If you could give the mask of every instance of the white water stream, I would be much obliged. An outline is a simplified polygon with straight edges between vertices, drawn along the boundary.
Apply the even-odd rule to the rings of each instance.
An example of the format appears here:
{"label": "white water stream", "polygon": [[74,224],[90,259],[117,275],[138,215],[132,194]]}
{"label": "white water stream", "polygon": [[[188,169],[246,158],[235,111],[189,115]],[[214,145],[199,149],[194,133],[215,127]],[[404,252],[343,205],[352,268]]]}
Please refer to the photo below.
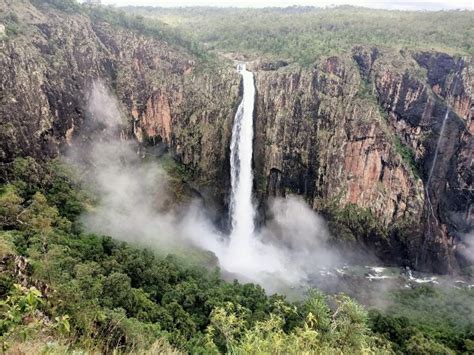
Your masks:
{"label": "white water stream", "polygon": [[230,212],[232,230],[231,233],[231,243],[236,245],[247,245],[251,239],[255,228],[254,222],[255,214],[255,210],[252,200],[253,177],[252,168],[253,140],[253,116],[255,97],[255,90],[253,74],[245,69],[245,65],[239,65],[238,69],[243,78],[243,98],[238,108],[234,121],[231,143],[231,154],[230,158],[231,170],[231,189]]}
{"label": "white water stream", "polygon": [[438,159],[441,140],[443,139],[447,121],[449,117],[450,112],[450,108],[448,107],[445,114],[440,130],[439,135],[437,142],[433,159],[429,173],[427,181],[425,185],[425,192],[430,214],[434,217],[435,216],[431,200],[430,190],[430,184],[436,165]]}
{"label": "white water stream", "polygon": [[439,134],[433,160],[431,166],[428,178],[426,185],[428,186],[431,180],[437,161],[439,153],[440,143],[444,136],[444,132],[446,127],[446,123],[449,117],[450,109],[449,107],[448,107],[445,114],[441,127]]}

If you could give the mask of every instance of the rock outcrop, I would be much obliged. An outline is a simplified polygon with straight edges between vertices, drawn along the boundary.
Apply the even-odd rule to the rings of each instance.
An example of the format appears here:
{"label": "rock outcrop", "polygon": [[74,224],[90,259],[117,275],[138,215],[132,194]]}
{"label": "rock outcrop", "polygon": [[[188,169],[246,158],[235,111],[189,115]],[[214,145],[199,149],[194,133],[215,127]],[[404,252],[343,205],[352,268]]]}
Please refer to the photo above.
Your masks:
{"label": "rock outcrop", "polygon": [[2,0],[0,6],[4,13],[18,13],[22,32],[9,36],[0,43],[0,86],[2,94],[0,108],[0,160],[7,164],[17,156],[31,156],[40,159],[57,156],[70,145],[90,139],[90,131],[84,129],[93,119],[87,109],[87,101],[92,86],[96,80],[102,81],[119,97],[126,120],[123,124],[122,137],[136,138],[143,146],[162,144],[182,163],[188,167],[196,183],[214,187],[226,185],[228,168],[227,156],[234,109],[238,102],[240,77],[230,66],[213,59],[203,60],[188,47],[167,40],[158,34],[151,36],[142,35],[136,30],[110,25],[98,16],[92,17],[80,12],[65,12],[49,7],[34,6],[28,1],[13,2]]}
{"label": "rock outcrop", "polygon": [[[378,221],[387,227],[389,241],[383,245],[386,250],[377,251],[384,257],[419,268],[443,273],[456,271],[459,265],[456,255],[456,247],[462,244],[462,234],[472,228],[472,163],[467,157],[474,155],[472,133],[472,85],[471,66],[462,59],[435,53],[409,53],[359,47],[354,49],[352,56],[329,57],[310,69],[290,67],[271,72],[263,71],[257,73],[256,147],[255,152],[256,183],[262,196],[292,193],[302,194],[315,209],[322,209],[329,204],[343,208],[351,204],[370,210]],[[439,140],[441,125],[448,109],[450,113],[443,135]],[[429,176],[437,148],[439,152],[431,179]]]}

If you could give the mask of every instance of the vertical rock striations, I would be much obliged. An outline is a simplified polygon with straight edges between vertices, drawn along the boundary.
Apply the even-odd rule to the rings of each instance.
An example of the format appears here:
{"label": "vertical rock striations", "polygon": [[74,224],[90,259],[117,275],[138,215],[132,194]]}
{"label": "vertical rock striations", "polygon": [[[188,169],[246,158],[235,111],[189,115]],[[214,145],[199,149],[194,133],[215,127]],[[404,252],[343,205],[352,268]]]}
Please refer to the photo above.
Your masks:
{"label": "vertical rock striations", "polygon": [[135,138],[144,145],[162,145],[187,167],[196,183],[215,188],[226,185],[228,178],[228,152],[233,116],[237,102],[240,78],[230,65],[211,60],[202,60],[184,46],[166,41],[158,36],[148,37],[131,30],[112,25],[81,13],[67,13],[49,8],[34,7],[27,0],[12,4],[1,0],[2,11],[33,15],[21,18],[23,29],[21,33],[7,37],[0,42],[0,84],[1,90],[0,121],[0,158],[3,163],[9,163],[17,156],[32,156],[38,159],[55,156],[72,144],[82,144],[90,139],[87,128],[98,129],[87,111],[87,100],[93,83],[98,80],[105,82],[118,96],[124,116],[122,137]]}
{"label": "vertical rock striations", "polygon": [[[256,150],[255,154],[256,182],[261,196],[291,193],[302,194],[315,209],[324,209],[334,205],[341,210],[353,204],[370,211],[387,230],[378,238],[387,240],[375,248],[381,256],[419,268],[439,272],[453,272],[459,267],[455,249],[462,244],[462,234],[472,228],[472,168],[470,160],[474,152],[471,127],[472,85],[471,66],[462,60],[439,54],[397,52],[372,48],[355,47],[351,56],[330,57],[305,70],[290,66],[276,70],[261,70],[256,74],[257,94]],[[432,179],[427,182],[438,140],[440,143],[439,155]],[[438,139],[442,122],[448,107],[453,110],[447,122],[444,137]],[[426,191],[430,192],[431,199],[427,201]]]}
{"label": "vertical rock striations", "polygon": [[[458,58],[442,53],[397,51],[379,48],[355,47],[351,53],[322,59],[309,69],[282,61],[254,64],[256,90],[254,152],[254,184],[259,200],[293,193],[302,195],[312,207],[327,214],[338,228],[333,229],[336,237],[353,236],[386,260],[441,272],[454,272],[461,266],[473,264],[466,256],[463,238],[473,227],[472,193],[474,144],[472,59]],[[31,156],[42,159],[56,156],[70,145],[87,144],[90,130],[101,130],[87,111],[87,99],[94,82],[101,79],[118,95],[124,116],[122,139],[136,139],[141,147],[156,145],[168,150],[188,169],[191,180],[223,201],[229,188],[229,149],[233,118],[238,104],[240,77],[229,64],[200,58],[191,48],[158,34],[146,36],[81,12],[64,12],[48,7],[34,6],[27,0],[12,1],[0,0],[1,14],[16,13],[20,31],[2,33],[0,41],[0,161],[8,165],[16,156]],[[448,108],[449,112],[441,137],[441,128]],[[437,150],[436,166],[432,161]]]}

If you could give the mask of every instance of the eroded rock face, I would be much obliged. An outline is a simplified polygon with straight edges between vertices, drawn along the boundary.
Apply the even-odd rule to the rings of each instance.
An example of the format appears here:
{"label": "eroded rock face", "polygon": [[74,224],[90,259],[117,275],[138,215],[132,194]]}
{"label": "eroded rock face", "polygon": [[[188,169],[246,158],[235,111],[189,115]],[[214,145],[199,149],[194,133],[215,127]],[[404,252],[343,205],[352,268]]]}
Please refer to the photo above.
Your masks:
{"label": "eroded rock face", "polygon": [[144,133],[148,137],[161,137],[168,145],[171,140],[171,111],[169,102],[167,97],[164,93],[160,92],[158,93],[154,93],[148,100],[146,104],[146,110],[141,116],[136,109],[132,109],[132,115],[134,119],[140,122],[140,125],[135,133],[136,136],[139,141],[143,142],[143,137]]}
{"label": "eroded rock face", "polygon": [[[438,53],[392,52],[376,48],[355,47],[352,53],[323,59],[311,68],[303,68],[281,61],[254,64],[256,91],[254,162],[256,195],[260,201],[292,193],[301,194],[314,209],[324,212],[329,204],[341,209],[352,204],[369,211],[389,233],[364,241],[388,262],[392,261],[432,271],[452,272],[472,262],[456,252],[463,247],[463,235],[473,227],[472,193],[474,144],[472,59],[461,59]],[[229,187],[229,144],[234,114],[239,100],[239,76],[231,67],[216,63],[206,66],[186,48],[171,45],[160,39],[141,36],[82,15],[66,14],[49,10],[47,14],[23,1],[28,6],[27,33],[0,41],[0,160],[6,164],[18,156],[32,156],[39,159],[56,156],[68,147],[87,142],[91,130],[87,99],[94,81],[101,80],[115,92],[122,106],[125,119],[119,135],[124,139],[135,139],[143,146],[160,144],[190,169],[191,178],[203,191],[209,188],[219,201],[224,201]],[[448,109],[448,117],[440,139],[441,128]],[[436,147],[437,162],[432,170]]]}
{"label": "eroded rock face", "polygon": [[257,132],[256,167],[260,177],[269,176],[268,172],[281,175],[279,189],[271,185],[267,189],[275,194],[282,194],[286,191],[303,194],[315,208],[321,201],[337,199],[341,205],[352,203],[371,208],[388,224],[404,214],[418,210],[422,202],[422,187],[394,150],[390,133],[377,108],[372,102],[360,96],[360,78],[356,67],[348,61],[336,57],[330,58],[314,69],[295,73],[257,74],[257,86],[259,94],[257,105]]}
{"label": "eroded rock face", "polygon": [[[188,167],[196,183],[215,187],[226,186],[228,166],[227,156],[234,110],[239,96],[239,77],[230,66],[204,64],[187,49],[156,38],[149,38],[90,18],[84,15],[37,8],[23,0],[23,8],[9,9],[22,12],[33,11],[34,16],[24,18],[25,33],[1,41],[0,59],[0,86],[2,92],[0,110],[1,126],[0,160],[7,163],[17,156],[32,156],[38,159],[56,156],[69,146],[90,140],[90,131],[96,129],[87,110],[87,100],[94,82],[100,80],[117,95],[124,115],[121,135],[123,139],[135,138],[144,145],[162,144],[179,160]],[[14,6],[1,2],[2,7]]]}
{"label": "eroded rock face", "polygon": [[374,102],[360,94],[360,78],[356,67],[347,59],[332,57],[312,69],[272,73],[258,73],[256,77],[258,96],[257,105],[255,158],[256,182],[262,194],[283,195],[290,193],[302,194],[313,208],[320,210],[332,203],[341,208],[353,203],[363,208],[370,208],[381,224],[392,224],[399,220],[416,215],[422,206],[422,186],[412,178],[412,173],[397,155],[389,132]]}
{"label": "eroded rock face", "polygon": [[[378,250],[381,255],[400,261],[398,246],[401,242],[407,250],[400,252],[407,257],[402,262],[421,269],[445,273],[457,271],[459,264],[455,250],[462,241],[462,234],[472,228],[472,162],[467,157],[473,157],[472,114],[466,107],[472,107],[472,79],[469,65],[463,60],[439,54],[384,52],[376,48],[356,47],[350,59],[343,56],[328,58],[311,69],[287,68],[272,72],[257,72],[256,79],[258,96],[256,118],[256,144],[255,153],[256,183],[262,196],[292,193],[302,194],[313,207],[318,209],[329,203],[335,203],[342,208],[351,203],[370,210],[391,231],[392,239],[385,247],[398,251],[394,253]],[[438,140],[446,110],[450,110],[442,137]],[[411,224],[402,237],[397,230],[398,226]],[[429,176],[438,144],[438,154],[431,178]],[[423,66],[429,67],[427,77],[423,72]]]}

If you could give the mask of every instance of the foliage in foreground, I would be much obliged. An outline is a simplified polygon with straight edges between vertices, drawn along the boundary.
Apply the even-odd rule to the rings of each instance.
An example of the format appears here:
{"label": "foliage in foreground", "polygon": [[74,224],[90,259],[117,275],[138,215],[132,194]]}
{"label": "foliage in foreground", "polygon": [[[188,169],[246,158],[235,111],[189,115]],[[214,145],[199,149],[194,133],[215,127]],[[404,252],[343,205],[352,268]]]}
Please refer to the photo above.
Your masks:
{"label": "foliage in foreground", "polygon": [[[472,345],[472,334],[463,333],[455,343],[449,340],[450,324],[436,333],[411,320],[408,334],[398,316],[379,313],[368,315],[365,309],[349,298],[341,295],[330,297],[314,291],[303,302],[291,303],[279,295],[268,296],[258,285],[223,282],[217,270],[212,273],[198,266],[191,268],[174,256],[161,257],[148,250],[143,250],[107,237],[83,233],[80,226],[80,213],[91,201],[68,176],[65,170],[55,162],[40,166],[30,159],[18,159],[6,184],[1,187],[0,196],[0,254],[3,266],[0,273],[0,342],[4,349],[28,352],[64,352],[76,349],[97,352],[236,353],[390,353],[394,350],[415,354],[437,352],[468,351]],[[43,175],[40,180],[35,173],[40,170]]]}
{"label": "foliage in foreground", "polygon": [[378,333],[382,334],[395,344],[394,348],[402,353],[450,353],[454,351],[458,353],[474,353],[474,302],[474,290],[470,288],[435,288],[425,285],[411,290],[401,290],[392,294],[392,303],[384,314],[377,311],[371,311],[370,317],[371,328]]}

